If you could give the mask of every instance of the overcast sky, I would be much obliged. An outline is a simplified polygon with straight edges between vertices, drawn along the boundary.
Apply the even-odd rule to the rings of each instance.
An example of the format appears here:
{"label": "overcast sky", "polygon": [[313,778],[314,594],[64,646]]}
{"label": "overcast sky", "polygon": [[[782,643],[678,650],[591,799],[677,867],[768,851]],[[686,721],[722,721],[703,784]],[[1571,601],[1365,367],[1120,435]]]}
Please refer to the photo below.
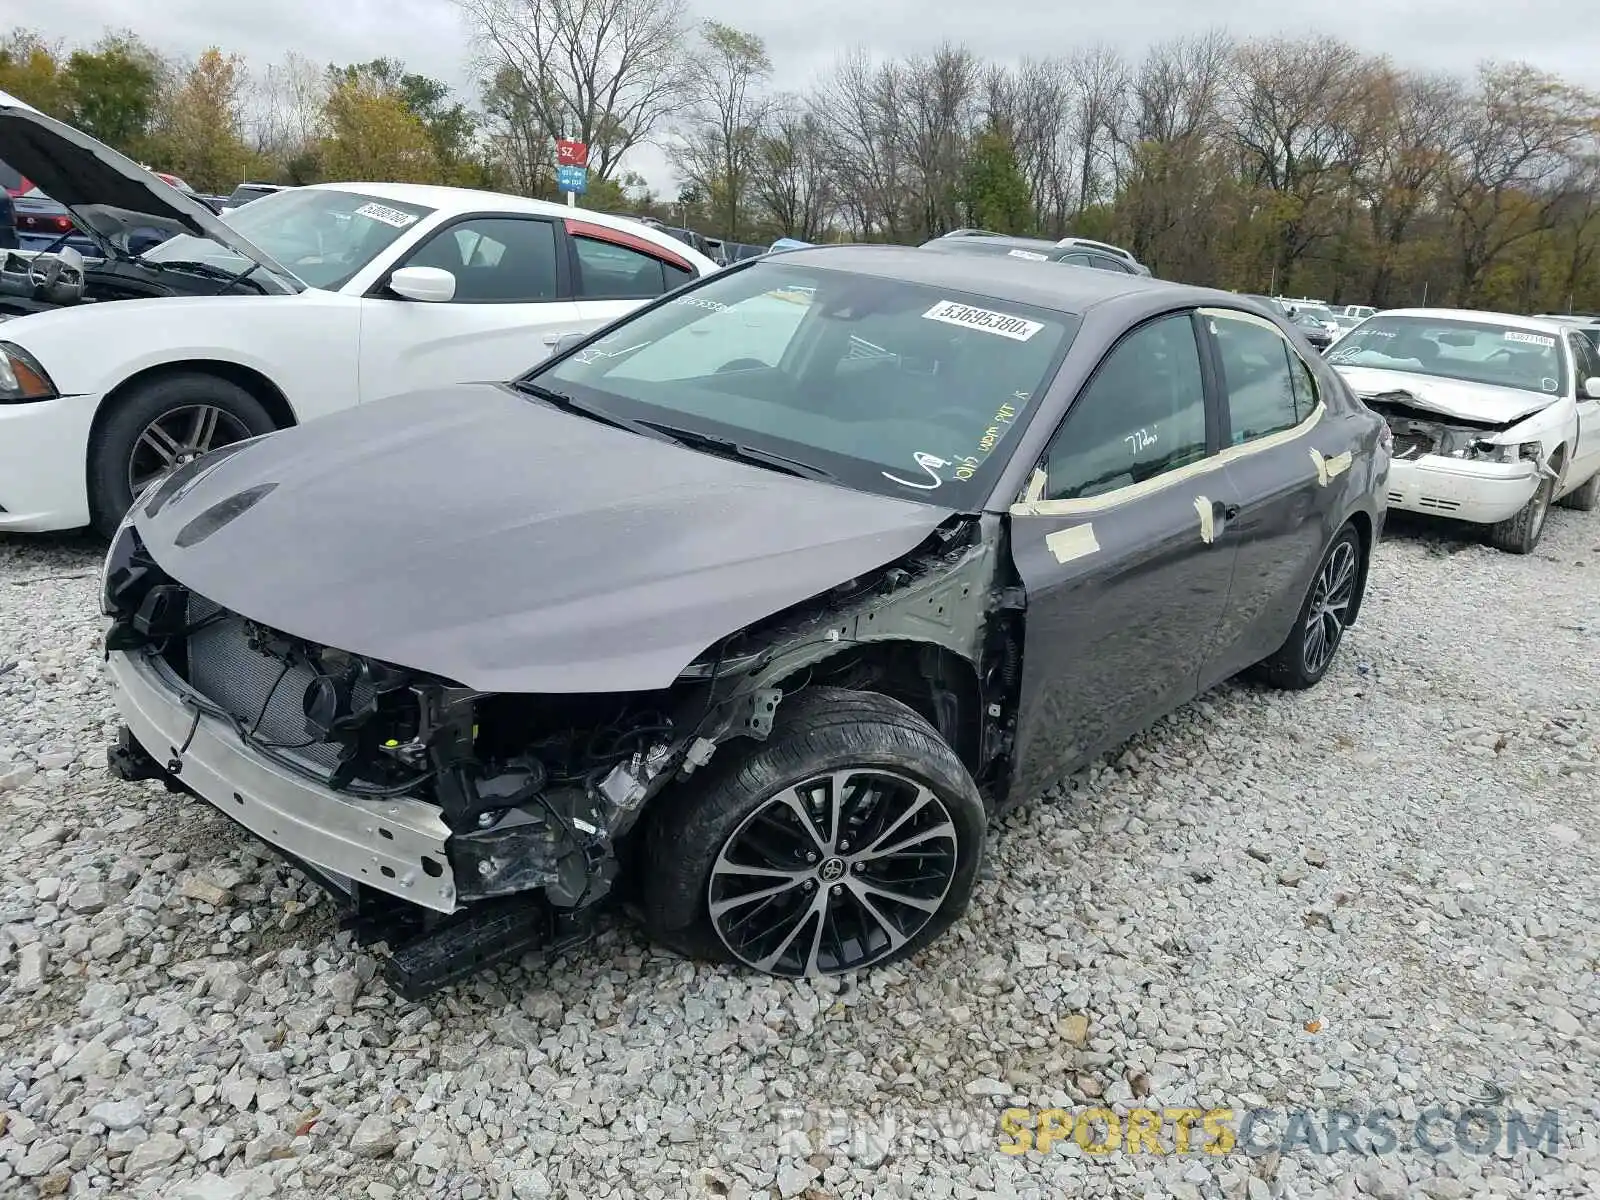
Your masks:
{"label": "overcast sky", "polygon": [[[1220,23],[1239,36],[1331,32],[1409,66],[1467,72],[1483,58],[1523,59],[1587,87],[1600,88],[1600,65],[1591,0],[1350,0],[1291,8],[1276,0],[1131,0],[1095,5],[1051,5],[1035,0],[988,0],[980,5],[939,0],[811,0],[808,4],[691,0],[695,17],[721,19],[765,38],[776,68],[778,86],[802,89],[849,46],[862,45],[883,56],[919,53],[948,38],[996,61],[1063,53],[1100,41],[1135,56],[1153,40],[1198,32]],[[165,50],[192,55],[213,44],[246,56],[253,64],[279,59],[292,50],[318,61],[351,62],[386,56],[402,59],[414,70],[448,80],[474,101],[465,31],[450,0],[48,0],[18,9],[21,22],[51,37],[90,43],[105,26],[133,26],[150,41]],[[633,163],[658,190],[673,184],[662,155],[646,151]]]}

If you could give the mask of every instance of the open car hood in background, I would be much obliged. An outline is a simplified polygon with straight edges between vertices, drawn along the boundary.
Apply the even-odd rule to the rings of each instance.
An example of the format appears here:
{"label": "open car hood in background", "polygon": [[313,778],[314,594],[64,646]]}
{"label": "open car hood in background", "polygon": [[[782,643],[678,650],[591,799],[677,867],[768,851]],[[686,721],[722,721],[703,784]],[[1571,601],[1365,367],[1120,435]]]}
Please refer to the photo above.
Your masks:
{"label": "open car hood in background", "polygon": [[494,692],[558,693],[646,691],[667,688],[697,658],[729,634],[884,566],[916,548],[952,515],[951,510],[795,477],[671,444],[548,407],[501,385],[471,383],[372,402],[202,458],[155,487],[135,508],[135,525],[153,559],[174,579],[225,608],[292,636]]}
{"label": "open car hood in background", "polygon": [[291,278],[295,276],[231,228],[203,203],[171,186],[124,155],[0,90],[0,159],[69,211],[77,227],[112,257],[127,257],[114,240],[136,228],[154,228],[170,234],[186,233],[213,240],[270,270]]}

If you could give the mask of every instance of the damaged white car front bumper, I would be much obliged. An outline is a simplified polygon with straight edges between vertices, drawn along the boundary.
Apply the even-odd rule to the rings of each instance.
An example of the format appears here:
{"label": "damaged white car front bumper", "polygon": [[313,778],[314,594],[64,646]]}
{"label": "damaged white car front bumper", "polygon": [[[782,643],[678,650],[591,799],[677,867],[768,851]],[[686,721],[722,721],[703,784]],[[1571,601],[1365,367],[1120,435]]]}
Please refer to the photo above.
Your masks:
{"label": "damaged white car front bumper", "polygon": [[1392,461],[1386,491],[1389,508],[1457,519],[1475,523],[1494,524],[1514,517],[1533,497],[1544,474],[1536,461],[1497,462],[1459,459],[1440,455],[1423,455],[1414,459]]}

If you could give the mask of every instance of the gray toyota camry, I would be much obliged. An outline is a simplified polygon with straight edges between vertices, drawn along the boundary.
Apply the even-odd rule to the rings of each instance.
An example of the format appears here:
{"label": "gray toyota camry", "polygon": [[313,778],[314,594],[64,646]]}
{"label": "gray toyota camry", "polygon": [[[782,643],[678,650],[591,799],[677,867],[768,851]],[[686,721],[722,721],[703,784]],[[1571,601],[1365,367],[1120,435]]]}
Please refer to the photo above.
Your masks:
{"label": "gray toyota camry", "polygon": [[1018,259],[835,246],[752,260],[686,287],[550,357],[524,377],[400,396],[234,445],[180,467],[142,493],[113,541],[102,580],[109,670],[125,725],[109,761],[125,779],[157,779],[228,814],[335,894],[358,937],[387,945],[390,980],[418,996],[500,958],[583,939],[607,901],[621,901],[667,947],[781,976],[844,973],[915,953],[968,908],[991,819],[1220,681],[1249,669],[1271,686],[1305,689],[1323,678],[1361,605],[1369,557],[1381,531],[1390,435],[1291,326],[1232,294]]}

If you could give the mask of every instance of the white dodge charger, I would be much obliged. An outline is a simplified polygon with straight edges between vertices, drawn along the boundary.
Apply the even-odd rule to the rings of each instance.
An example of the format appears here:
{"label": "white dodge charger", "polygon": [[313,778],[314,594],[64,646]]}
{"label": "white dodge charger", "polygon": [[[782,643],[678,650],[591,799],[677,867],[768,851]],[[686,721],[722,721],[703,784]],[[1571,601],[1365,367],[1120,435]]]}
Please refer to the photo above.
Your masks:
{"label": "white dodge charger", "polygon": [[[0,252],[0,532],[115,527],[139,489],[170,467],[219,446],[393,394],[438,384],[511,378],[537,363],[566,335],[587,332],[694,278],[719,269],[710,258],[642,223],[521,197],[454,188],[378,183],[321,184],[269,194],[222,217],[104,145],[0,92],[0,157],[64,205],[104,257],[86,259],[69,248],[32,255]],[[128,252],[128,231],[154,228],[173,235],[142,255]]]}

